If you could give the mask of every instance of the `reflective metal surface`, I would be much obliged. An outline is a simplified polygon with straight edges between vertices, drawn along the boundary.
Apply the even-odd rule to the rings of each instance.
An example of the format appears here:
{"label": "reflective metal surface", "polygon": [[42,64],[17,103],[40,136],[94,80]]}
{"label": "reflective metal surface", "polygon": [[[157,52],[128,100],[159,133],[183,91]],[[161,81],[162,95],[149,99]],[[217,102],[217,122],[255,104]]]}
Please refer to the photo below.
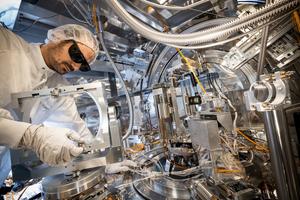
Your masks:
{"label": "reflective metal surface", "polygon": [[79,174],[73,173],[72,173],[68,175],[63,174],[47,177],[43,179],[42,183],[42,187],[45,199],[70,199],[75,196],[87,190],[100,183],[103,179],[102,175],[103,171],[98,169],[91,169],[89,170],[84,170],[77,173]]}
{"label": "reflective metal surface", "polygon": [[265,126],[267,137],[268,137],[269,145],[271,152],[271,159],[272,165],[273,175],[276,181],[277,186],[279,199],[289,199],[289,194],[287,186],[285,183],[287,182],[285,175],[285,170],[283,165],[282,148],[281,141],[280,137],[281,131],[279,128],[279,125],[280,121],[278,121],[277,115],[276,111],[268,111],[264,113]]}
{"label": "reflective metal surface", "polygon": [[107,165],[107,164],[121,161],[123,156],[122,154],[120,129],[118,129],[119,121],[114,116],[114,109],[110,107],[111,123],[112,126],[110,131],[110,124],[108,116],[108,110],[104,83],[100,82],[93,83],[71,86],[66,86],[57,88],[53,88],[13,94],[14,103],[16,107],[20,106],[21,108],[23,121],[29,121],[30,117],[31,107],[22,101],[28,101],[30,100],[34,102],[34,98],[39,98],[52,96],[53,98],[63,96],[77,94],[88,94],[96,104],[97,111],[99,114],[98,130],[91,144],[84,147],[84,153],[79,156],[66,166],[64,167],[51,167],[41,163],[33,151],[17,149],[11,151],[12,168],[14,172],[14,176],[15,180],[26,180],[31,178],[35,178],[53,175],[72,171],[76,171],[86,169]]}
{"label": "reflective metal surface", "polygon": [[149,179],[150,180],[139,181],[138,183],[134,184],[134,188],[139,192],[137,193],[141,194],[144,198],[149,199],[156,199],[160,200],[165,199],[191,199],[191,195],[189,191],[189,184],[183,180],[182,181],[178,180],[170,180],[167,178],[158,178],[153,180]]}
{"label": "reflective metal surface", "polygon": [[[299,45],[300,18],[295,6],[299,6],[299,1],[291,0],[272,1],[268,11],[250,19],[253,13],[264,10],[265,1],[206,0],[197,6],[178,10],[171,9],[167,6],[190,6],[200,0],[162,0],[152,1],[164,7],[148,6],[147,1],[133,0],[92,1],[68,0],[55,0],[50,3],[46,0],[24,0],[21,5],[15,31],[30,27],[19,34],[30,42],[43,42],[47,29],[71,22],[81,24],[95,32],[97,18],[103,25],[104,39],[112,59],[117,65],[125,82],[123,86],[115,75],[105,53],[100,53],[90,72],[86,73],[78,72],[70,73],[66,77],[74,86],[62,88],[77,94],[88,88],[75,85],[81,82],[100,85],[92,82],[100,80],[102,84],[94,90],[89,92],[98,105],[82,97],[78,97],[80,115],[97,134],[94,144],[85,148],[85,152],[66,167],[49,167],[41,163],[32,152],[14,149],[13,164],[13,176],[17,179],[27,180],[38,177],[44,177],[43,186],[45,197],[51,199],[122,199],[126,200],[161,199],[215,199],[238,200],[258,199],[263,200],[299,199],[299,168],[300,157],[299,146],[299,129],[300,75],[299,64],[300,50]],[[171,39],[177,37],[179,42],[182,37],[170,34],[195,33],[184,39],[199,43],[198,38],[192,36],[203,34],[209,38],[208,32],[213,28],[220,27],[220,37],[203,44],[208,46],[194,49],[193,43],[178,49],[148,40],[146,34],[125,19],[124,15],[117,14],[117,7],[113,8],[106,4],[115,1],[124,6],[123,12],[162,34],[169,34]],[[127,87],[134,102],[134,126],[128,141],[120,141],[129,125],[128,104],[124,96],[123,87]],[[27,98],[46,94],[59,95],[65,92],[56,88],[42,91],[25,93]],[[106,166],[115,163],[116,174],[106,173],[91,169],[100,166]],[[281,8],[289,14],[274,21],[271,16],[283,2]],[[127,159],[135,163],[134,167],[123,165]],[[22,110],[27,114],[32,106],[28,106]],[[270,21],[266,28],[260,25]],[[23,120],[30,121],[29,117],[25,115]],[[260,74],[260,82],[256,81]]]}
{"label": "reflective metal surface", "polygon": [[[145,199],[192,199],[192,194],[190,189],[192,182],[193,177],[197,178],[202,174],[198,172],[194,174],[193,173],[179,176],[169,174],[161,177],[145,178],[137,174],[133,175],[133,187],[137,192],[141,196]],[[166,154],[166,149],[162,148],[157,148],[152,150],[137,158],[137,161],[142,164],[145,163],[150,170],[158,171],[167,172],[168,162]],[[182,153],[182,155],[190,157],[191,153],[187,154],[183,152],[172,152],[172,149],[170,149],[170,155],[174,153],[174,155],[178,155]],[[151,158],[151,160],[156,160],[155,163],[147,164]],[[171,173],[171,167],[170,170]],[[175,170],[175,168],[172,169]]]}

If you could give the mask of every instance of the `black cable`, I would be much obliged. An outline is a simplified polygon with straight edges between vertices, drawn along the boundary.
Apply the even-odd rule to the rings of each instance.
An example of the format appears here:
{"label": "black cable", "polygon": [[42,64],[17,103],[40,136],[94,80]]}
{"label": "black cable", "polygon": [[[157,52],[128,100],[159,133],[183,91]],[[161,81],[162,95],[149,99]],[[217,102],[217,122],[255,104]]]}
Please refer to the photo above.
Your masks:
{"label": "black cable", "polygon": [[296,96],[296,97],[300,99],[299,93],[298,95],[293,89],[292,91],[290,88],[290,92]]}
{"label": "black cable", "polygon": [[213,83],[214,80],[213,77],[212,78],[210,74],[210,78],[208,79],[210,79],[210,83],[212,86],[215,92],[217,93],[217,90],[214,84]]}
{"label": "black cable", "polygon": [[26,27],[22,29],[18,30],[15,30],[12,32],[19,33],[23,32],[29,29],[38,22],[43,19],[47,19],[52,18],[56,16],[58,16],[58,14],[54,14],[56,15],[53,15],[45,17],[40,17],[33,21],[33,23]]}
{"label": "black cable", "polygon": [[25,190],[24,188],[21,194],[20,195],[17,200],[20,200],[23,195],[28,188],[30,186],[26,186]]}
{"label": "black cable", "polygon": [[171,61],[172,61],[174,57],[178,55],[178,54],[177,50],[176,52],[168,61],[164,66],[162,70],[161,69],[160,74],[157,82],[160,83],[160,82],[162,75],[168,66]]}
{"label": "black cable", "polygon": [[297,75],[300,77],[300,74],[298,70],[294,64],[293,67]]}
{"label": "black cable", "polygon": [[0,21],[0,23],[4,28],[9,29],[3,21]]}
{"label": "black cable", "polygon": [[39,193],[35,195],[34,196],[29,198],[28,200],[32,200],[41,199],[42,195],[42,193]]}
{"label": "black cable", "polygon": [[216,79],[215,80],[214,79],[215,83],[220,91],[222,91],[221,88]]}
{"label": "black cable", "polygon": [[141,79],[140,86],[140,94],[141,102],[145,101],[143,99],[143,90],[142,92],[143,88],[143,80],[144,80],[142,76],[141,78],[140,81]]}
{"label": "black cable", "polygon": [[210,89],[214,89],[213,88],[210,78],[210,74],[208,72],[207,77],[207,81],[210,88]]}
{"label": "black cable", "polygon": [[213,83],[213,81],[217,80],[212,77],[211,78],[211,74],[207,74],[209,75],[209,79],[210,83],[212,86],[215,92],[218,93],[218,91]]}

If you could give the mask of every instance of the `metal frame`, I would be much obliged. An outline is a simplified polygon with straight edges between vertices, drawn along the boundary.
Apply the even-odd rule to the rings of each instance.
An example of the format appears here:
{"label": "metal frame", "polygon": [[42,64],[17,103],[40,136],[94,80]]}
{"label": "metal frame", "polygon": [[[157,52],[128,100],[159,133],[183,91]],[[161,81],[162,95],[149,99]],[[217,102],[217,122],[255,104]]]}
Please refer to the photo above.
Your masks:
{"label": "metal frame", "polygon": [[[50,167],[45,164],[41,164],[35,153],[29,150],[11,150],[12,169],[15,180],[24,180],[58,174],[72,171],[76,171],[107,165],[105,164],[123,161],[122,160],[122,152],[120,130],[118,127],[118,120],[114,117],[115,115],[113,109],[108,107],[107,103],[104,83],[100,82],[91,83],[73,86],[66,86],[55,88],[46,89],[12,94],[13,106],[20,109],[22,113],[21,116],[23,120],[29,122],[30,108],[23,106],[24,100],[45,97],[58,97],[76,94],[88,94],[95,102],[99,112],[99,116],[100,120],[98,132],[94,138],[93,143],[87,147],[85,147],[84,153],[75,159],[69,165],[62,167]],[[113,120],[113,131],[112,129],[108,115],[108,110]]]}

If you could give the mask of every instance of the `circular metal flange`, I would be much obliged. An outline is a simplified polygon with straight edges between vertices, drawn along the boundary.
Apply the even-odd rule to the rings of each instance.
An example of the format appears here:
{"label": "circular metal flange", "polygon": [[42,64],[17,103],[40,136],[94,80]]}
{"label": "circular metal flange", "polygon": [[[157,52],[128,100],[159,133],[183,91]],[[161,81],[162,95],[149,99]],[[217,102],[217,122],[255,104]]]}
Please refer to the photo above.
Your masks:
{"label": "circular metal flange", "polygon": [[190,184],[185,181],[187,180],[178,181],[180,180],[171,179],[168,177],[161,177],[163,178],[151,179],[151,178],[141,181],[139,181],[133,184],[133,186],[140,195],[147,199],[163,200],[166,199],[178,199],[182,200],[186,199],[191,199],[191,194],[189,189],[190,185]]}
{"label": "circular metal flange", "polygon": [[[174,178],[170,176],[159,177],[146,179],[143,177],[137,174],[134,179],[133,187],[137,193],[145,199],[161,200],[170,199],[181,199],[179,200],[191,199],[191,194],[190,190],[191,182],[192,178],[190,177]],[[147,163],[148,160],[158,160],[164,157],[165,153],[164,148],[158,148],[148,152],[147,152],[136,160],[140,163]],[[155,162],[152,167],[156,168]]]}
{"label": "circular metal flange", "polygon": [[103,178],[101,175],[102,174],[101,170],[97,169],[88,169],[90,170],[85,170],[81,171],[79,175],[69,175],[61,174],[44,178],[42,182],[42,188],[45,199],[69,199],[91,188],[99,183],[100,183]]}

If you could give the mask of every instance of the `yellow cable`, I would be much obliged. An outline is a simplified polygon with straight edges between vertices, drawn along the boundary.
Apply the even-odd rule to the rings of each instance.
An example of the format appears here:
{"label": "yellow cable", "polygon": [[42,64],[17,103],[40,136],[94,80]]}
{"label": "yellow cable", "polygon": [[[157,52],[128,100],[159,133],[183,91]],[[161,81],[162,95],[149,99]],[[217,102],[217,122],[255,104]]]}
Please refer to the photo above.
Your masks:
{"label": "yellow cable", "polygon": [[206,91],[202,84],[195,73],[189,61],[188,60],[183,54],[180,49],[176,48],[177,51],[182,58],[183,58],[187,65],[189,69],[193,75],[200,88],[205,95],[206,93]]}
{"label": "yellow cable", "polygon": [[300,32],[300,19],[298,11],[294,11],[292,15],[292,17],[296,26],[297,31]]}
{"label": "yellow cable", "polygon": [[144,144],[140,143],[138,144],[137,144],[133,146],[130,148],[126,149],[126,153],[130,154],[133,153],[133,154],[143,151],[145,147]]}
{"label": "yellow cable", "polygon": [[242,170],[232,169],[216,169],[216,172],[219,173],[240,173],[241,171]]}
{"label": "yellow cable", "polygon": [[160,143],[160,140],[158,140],[153,142],[150,144],[155,144],[153,145],[158,144]]}
{"label": "yellow cable", "polygon": [[98,33],[99,33],[98,18],[97,19],[96,8],[96,3],[94,2],[92,6],[92,20],[95,26],[97,34]]}
{"label": "yellow cable", "polygon": [[247,136],[241,131],[238,129],[235,130],[246,139],[257,147],[261,149],[262,150],[266,151],[267,153],[269,150],[267,148],[258,144]]}

